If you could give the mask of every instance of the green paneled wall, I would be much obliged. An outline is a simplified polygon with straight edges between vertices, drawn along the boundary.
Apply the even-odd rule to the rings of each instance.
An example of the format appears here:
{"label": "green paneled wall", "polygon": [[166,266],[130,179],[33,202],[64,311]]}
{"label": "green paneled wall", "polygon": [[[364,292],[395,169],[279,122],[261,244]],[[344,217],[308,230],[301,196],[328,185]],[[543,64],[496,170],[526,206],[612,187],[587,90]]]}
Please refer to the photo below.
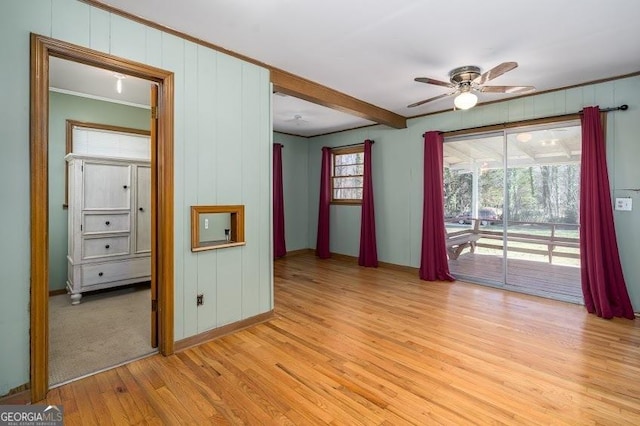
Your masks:
{"label": "green paneled wall", "polygon": [[[4,82],[3,100],[0,112],[2,151],[0,157],[0,175],[7,184],[2,186],[3,208],[0,213],[0,268],[2,272],[0,307],[0,396],[29,381],[29,272],[30,262],[29,229],[29,34],[33,32],[172,71],[175,75],[175,178],[174,221],[175,339],[179,340],[213,328],[269,311],[273,306],[273,282],[270,235],[271,127],[271,94],[268,70],[239,60],[74,0],[24,0],[4,2],[0,16],[0,38],[3,49],[3,65],[0,69],[0,80]],[[246,246],[195,254],[190,251],[190,207],[194,204],[245,204],[247,220]],[[205,293],[205,305],[196,309],[197,293]]]}
{"label": "green paneled wall", "polygon": [[[640,193],[622,189],[640,187],[640,168],[637,163],[640,156],[640,109],[637,101],[640,97],[640,76],[528,97],[474,108],[467,111],[451,111],[409,120],[407,129],[395,130],[379,126],[327,135],[309,139],[308,164],[309,247],[315,247],[321,152],[321,146],[337,146],[361,142],[367,138],[375,140],[373,148],[373,161],[378,253],[380,261],[418,267],[420,260],[422,210],[423,146],[422,134],[429,129],[445,131],[575,112],[586,106],[595,105],[605,107],[629,104],[629,111],[608,114],[607,151],[611,185],[614,197],[628,196],[634,198],[634,210],[630,212],[615,212],[616,229],[624,273],[634,309],[640,312],[640,264],[637,260],[640,249]],[[352,206],[331,206],[331,251],[358,257],[360,228],[360,208]]]}
{"label": "green paneled wall", "polygon": [[60,93],[50,91],[49,108],[50,113],[49,120],[49,290],[57,290],[65,288],[67,274],[67,209],[63,207],[65,188],[65,173],[66,163],[64,159],[66,151],[66,120],[71,120],[125,127],[145,130],[149,130],[150,120],[150,114],[149,109],[140,108]]}
{"label": "green paneled wall", "polygon": [[308,218],[309,214],[308,191],[309,182],[308,175],[308,139],[301,137],[274,132],[274,143],[282,144],[283,191],[285,212],[285,239],[288,252],[297,250],[309,248],[309,241]]}

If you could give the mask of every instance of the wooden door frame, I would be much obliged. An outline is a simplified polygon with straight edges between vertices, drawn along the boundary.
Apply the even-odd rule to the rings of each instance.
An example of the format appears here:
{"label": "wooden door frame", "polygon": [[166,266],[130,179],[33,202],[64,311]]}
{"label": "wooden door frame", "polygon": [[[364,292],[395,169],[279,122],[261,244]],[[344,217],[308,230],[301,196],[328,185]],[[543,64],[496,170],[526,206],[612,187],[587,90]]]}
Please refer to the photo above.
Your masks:
{"label": "wooden door frame", "polygon": [[152,146],[152,175],[155,179],[155,186],[152,182],[152,200],[155,196],[155,210],[152,202],[152,217],[155,217],[157,226],[151,230],[157,244],[152,249],[152,256],[156,261],[155,268],[158,290],[158,317],[159,351],[164,355],[172,355],[174,346],[174,285],[173,272],[174,218],[173,209],[174,195],[173,176],[174,154],[173,145],[174,123],[174,76],[172,72],[32,33],[30,43],[31,48],[30,77],[30,223],[31,227],[30,244],[31,261],[30,280],[30,385],[32,403],[45,399],[48,389],[48,251],[48,153],[49,93],[49,60],[50,56],[81,63],[148,80],[158,84],[159,90],[157,114],[158,122],[157,145]]}

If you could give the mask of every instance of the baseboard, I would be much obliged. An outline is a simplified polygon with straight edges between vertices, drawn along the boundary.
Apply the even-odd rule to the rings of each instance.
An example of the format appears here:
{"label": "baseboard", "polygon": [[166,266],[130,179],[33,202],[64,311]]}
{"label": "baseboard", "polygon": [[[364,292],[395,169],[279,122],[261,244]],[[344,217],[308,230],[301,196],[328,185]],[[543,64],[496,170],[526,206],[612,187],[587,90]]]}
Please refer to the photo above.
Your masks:
{"label": "baseboard", "polygon": [[55,290],[50,290],[48,294],[49,294],[49,297],[60,295],[67,294],[67,290],[65,289],[57,289]]}
{"label": "baseboard", "polygon": [[7,395],[0,397],[0,405],[25,405],[31,403],[31,393],[29,389],[29,385],[30,384],[26,383],[22,385],[11,390]]}
{"label": "baseboard", "polygon": [[[384,262],[378,262],[378,267],[382,268],[395,270],[400,272],[417,273],[420,268],[414,267]],[[331,257],[332,259],[344,261],[352,263],[358,263],[358,258],[354,256],[347,255],[336,253],[331,253]]]}
{"label": "baseboard", "polygon": [[358,259],[358,258],[353,256],[330,252],[330,258],[335,260],[339,260],[349,262],[355,262],[357,265]]}
{"label": "baseboard", "polygon": [[175,352],[181,351],[210,341],[221,337],[241,330],[267,321],[274,317],[274,309],[265,313],[233,323],[207,331],[175,342],[174,347]]}
{"label": "baseboard", "polygon": [[288,251],[285,256],[278,258],[279,259],[283,259],[281,258],[288,257],[297,256],[305,254],[313,254],[315,250],[308,248],[303,248],[305,249],[300,249],[296,250]]}
{"label": "baseboard", "polygon": [[[414,273],[418,273],[419,269],[420,268],[384,262],[379,261],[378,266],[386,269],[390,269],[402,272]],[[353,263],[358,263],[358,257],[337,253],[331,252],[330,255],[331,259],[333,259]],[[286,257],[293,256],[308,254],[315,254],[315,250],[308,248],[292,251],[287,253]]]}

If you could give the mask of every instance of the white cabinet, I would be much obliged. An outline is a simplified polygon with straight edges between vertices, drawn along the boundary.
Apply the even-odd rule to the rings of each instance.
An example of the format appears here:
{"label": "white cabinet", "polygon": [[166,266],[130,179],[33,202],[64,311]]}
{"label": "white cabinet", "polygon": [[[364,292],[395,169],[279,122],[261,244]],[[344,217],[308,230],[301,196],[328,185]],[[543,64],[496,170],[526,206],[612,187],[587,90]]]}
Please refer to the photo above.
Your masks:
{"label": "white cabinet", "polygon": [[67,289],[71,296],[72,304],[78,304],[84,292],[130,284],[150,280],[151,228],[151,177],[149,161],[70,154],[66,157],[69,174],[69,202],[68,219],[69,223],[68,250],[68,268]]}

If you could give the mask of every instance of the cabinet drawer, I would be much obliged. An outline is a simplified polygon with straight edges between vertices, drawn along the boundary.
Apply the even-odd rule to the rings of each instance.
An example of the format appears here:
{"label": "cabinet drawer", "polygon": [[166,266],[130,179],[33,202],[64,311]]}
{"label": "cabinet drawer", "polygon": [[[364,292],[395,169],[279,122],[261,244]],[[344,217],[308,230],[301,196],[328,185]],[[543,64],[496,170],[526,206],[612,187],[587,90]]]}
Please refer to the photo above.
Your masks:
{"label": "cabinet drawer", "polygon": [[125,255],[129,254],[130,250],[130,239],[129,235],[125,235],[121,236],[106,237],[94,238],[87,238],[83,239],[82,254],[82,259],[89,259],[99,257]]}
{"label": "cabinet drawer", "polygon": [[85,214],[83,224],[84,222],[83,233],[117,232],[128,232],[130,229],[130,217],[128,212],[117,214],[118,213],[100,214]]}
{"label": "cabinet drawer", "polygon": [[82,265],[83,288],[89,286],[101,284],[115,281],[126,280],[136,278],[146,278],[150,276],[150,258],[146,257],[122,261],[118,261],[105,263]]}

